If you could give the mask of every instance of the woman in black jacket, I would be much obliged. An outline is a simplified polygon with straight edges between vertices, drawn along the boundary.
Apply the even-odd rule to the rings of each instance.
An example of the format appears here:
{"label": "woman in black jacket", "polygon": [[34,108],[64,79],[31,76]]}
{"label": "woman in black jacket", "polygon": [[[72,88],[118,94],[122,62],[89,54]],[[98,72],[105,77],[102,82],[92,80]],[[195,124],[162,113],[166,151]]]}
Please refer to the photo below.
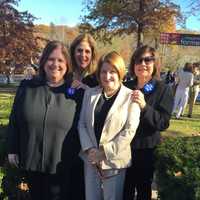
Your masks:
{"label": "woman in black jacket", "polygon": [[160,141],[160,132],[168,128],[172,110],[173,102],[173,96],[170,87],[166,85],[162,82],[155,79],[156,71],[158,63],[158,58],[156,53],[154,49],[148,46],[142,46],[136,50],[132,56],[130,64],[130,71],[134,77],[134,80],[129,81],[124,84],[133,90],[132,98],[134,102],[136,102],[140,105],[141,111],[140,123],[135,136],[132,142],[132,166],[127,170],[125,184],[124,196],[124,200],[133,200],[135,196],[135,192],[137,192],[137,200],[151,200],[151,186],[153,178],[155,157],[154,156],[154,151],[157,145]]}
{"label": "woman in black jacket", "polygon": [[30,187],[30,192],[32,200],[82,199],[84,190],[81,180],[81,170],[77,169],[78,163],[82,162],[78,156],[80,150],[80,146],[77,131],[77,125],[82,98],[83,95],[81,90],[75,90],[71,88],[71,83],[67,76],[71,70],[70,59],[66,48],[61,42],[53,41],[48,43],[44,50],[40,60],[39,76],[32,79],[22,81],[17,92],[10,117],[8,132],[8,159],[11,164],[24,170]]}

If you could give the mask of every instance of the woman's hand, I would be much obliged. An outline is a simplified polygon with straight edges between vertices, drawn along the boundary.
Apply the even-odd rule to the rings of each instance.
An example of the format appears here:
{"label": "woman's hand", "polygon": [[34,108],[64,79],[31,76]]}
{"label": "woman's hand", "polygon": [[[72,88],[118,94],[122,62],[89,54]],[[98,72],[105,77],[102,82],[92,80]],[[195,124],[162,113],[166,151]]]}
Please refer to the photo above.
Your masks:
{"label": "woman's hand", "polygon": [[19,162],[19,158],[18,154],[8,154],[8,160],[10,164],[16,167],[18,167]]}
{"label": "woman's hand", "polygon": [[144,109],[146,105],[146,100],[145,102],[144,94],[139,90],[133,90],[132,95],[132,101],[138,103],[141,109]]}
{"label": "woman's hand", "polygon": [[74,80],[71,85],[72,88],[78,89],[83,88],[81,89],[86,89],[89,87],[87,85],[78,80]]}
{"label": "woman's hand", "polygon": [[96,154],[98,150],[95,148],[89,148],[91,149],[87,150],[88,161],[93,165],[95,165],[97,163],[96,160]]}
{"label": "woman's hand", "polygon": [[98,164],[98,163],[106,158],[105,155],[104,151],[102,147],[99,148],[101,149],[92,148],[87,151],[88,159],[90,163],[94,165],[94,164]]}

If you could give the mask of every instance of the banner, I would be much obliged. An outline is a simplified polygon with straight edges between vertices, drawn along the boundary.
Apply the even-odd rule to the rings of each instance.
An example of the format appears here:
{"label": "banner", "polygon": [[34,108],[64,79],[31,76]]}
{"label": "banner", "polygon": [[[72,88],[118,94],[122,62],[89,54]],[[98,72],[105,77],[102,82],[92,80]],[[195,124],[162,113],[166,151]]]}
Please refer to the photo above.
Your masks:
{"label": "banner", "polygon": [[188,46],[200,46],[200,35],[196,34],[189,34],[173,33],[161,33],[160,36],[160,43],[163,44],[181,45]]}

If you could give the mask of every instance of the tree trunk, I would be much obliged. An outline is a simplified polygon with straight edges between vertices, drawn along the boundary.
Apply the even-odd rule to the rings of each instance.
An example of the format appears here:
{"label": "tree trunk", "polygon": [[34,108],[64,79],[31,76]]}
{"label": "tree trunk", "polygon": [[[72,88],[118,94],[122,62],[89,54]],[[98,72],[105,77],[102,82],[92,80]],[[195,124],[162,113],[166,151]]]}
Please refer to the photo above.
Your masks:
{"label": "tree trunk", "polygon": [[[143,45],[143,24],[141,20],[142,19],[139,19],[138,24],[137,37],[137,48]],[[140,16],[142,17],[144,12],[143,5],[143,0],[140,0],[139,5],[139,11],[140,15],[139,18],[140,18]]]}
{"label": "tree trunk", "polygon": [[139,23],[141,24],[138,24],[137,38],[137,48],[142,46],[143,44],[143,24]]}
{"label": "tree trunk", "polygon": [[155,45],[155,46],[156,51],[159,47],[159,40],[156,36],[154,39]]}

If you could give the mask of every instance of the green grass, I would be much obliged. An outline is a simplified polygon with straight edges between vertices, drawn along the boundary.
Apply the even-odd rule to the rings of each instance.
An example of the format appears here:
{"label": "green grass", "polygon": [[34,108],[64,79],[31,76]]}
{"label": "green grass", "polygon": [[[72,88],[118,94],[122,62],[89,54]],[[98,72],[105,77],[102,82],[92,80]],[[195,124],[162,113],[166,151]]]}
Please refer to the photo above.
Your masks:
{"label": "green grass", "polygon": [[193,114],[192,118],[190,118],[186,117],[188,112],[188,105],[186,108],[185,113],[182,118],[178,120],[173,117],[172,118],[170,121],[170,125],[168,129],[161,135],[166,136],[170,136],[174,137],[181,136],[189,136],[196,135],[200,134],[200,105],[198,102],[195,106],[194,104]]}
{"label": "green grass", "polygon": [[8,119],[11,109],[13,101],[14,95],[10,93],[0,93],[0,125],[7,125],[8,121]]}

